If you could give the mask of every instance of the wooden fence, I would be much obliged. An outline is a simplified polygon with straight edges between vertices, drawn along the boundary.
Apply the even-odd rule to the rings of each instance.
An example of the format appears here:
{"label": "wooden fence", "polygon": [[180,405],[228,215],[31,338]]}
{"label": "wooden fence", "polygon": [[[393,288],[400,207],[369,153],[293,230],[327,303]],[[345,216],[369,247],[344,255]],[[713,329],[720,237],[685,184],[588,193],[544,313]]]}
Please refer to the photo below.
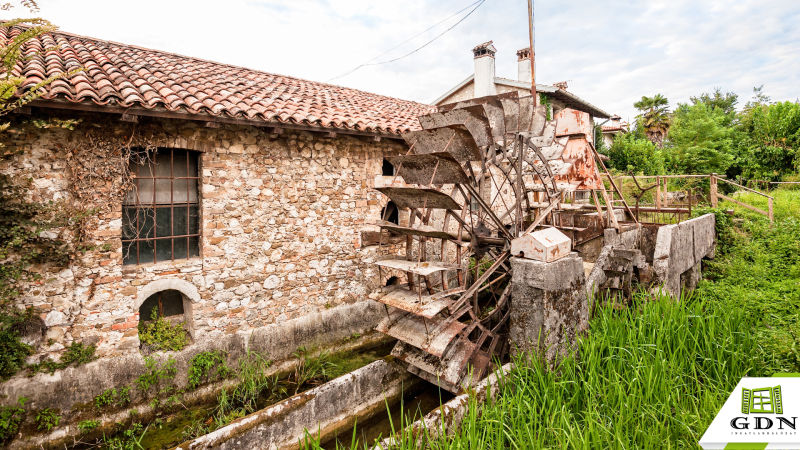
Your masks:
{"label": "wooden fence", "polygon": [[[773,222],[773,197],[762,192],[747,187],[712,173],[708,174],[629,176],[613,176],[622,191],[638,220],[642,222],[662,223],[679,222],[690,217],[692,208],[703,204],[717,207],[721,201],[728,201],[766,216]],[[766,198],[768,206],[767,211],[728,196],[720,192],[720,183],[727,183],[739,190],[744,190]]]}

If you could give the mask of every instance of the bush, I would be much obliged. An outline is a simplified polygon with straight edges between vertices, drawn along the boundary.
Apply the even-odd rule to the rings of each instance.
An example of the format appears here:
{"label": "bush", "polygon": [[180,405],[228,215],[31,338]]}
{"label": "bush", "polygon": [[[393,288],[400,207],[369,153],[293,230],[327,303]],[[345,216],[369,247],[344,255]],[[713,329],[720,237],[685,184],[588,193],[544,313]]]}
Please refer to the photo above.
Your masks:
{"label": "bush", "polygon": [[141,321],[138,327],[139,331],[139,338],[142,345],[153,351],[177,351],[183,349],[188,343],[188,334],[182,323],[173,324],[164,318],[159,316],[156,308],[153,308],[150,321]]}
{"label": "bush", "polygon": [[608,167],[614,169],[620,172],[649,175],[664,174],[664,161],[662,153],[650,140],[642,138],[637,138],[633,133],[629,133],[618,136],[614,139],[613,143],[607,154],[609,158]]}

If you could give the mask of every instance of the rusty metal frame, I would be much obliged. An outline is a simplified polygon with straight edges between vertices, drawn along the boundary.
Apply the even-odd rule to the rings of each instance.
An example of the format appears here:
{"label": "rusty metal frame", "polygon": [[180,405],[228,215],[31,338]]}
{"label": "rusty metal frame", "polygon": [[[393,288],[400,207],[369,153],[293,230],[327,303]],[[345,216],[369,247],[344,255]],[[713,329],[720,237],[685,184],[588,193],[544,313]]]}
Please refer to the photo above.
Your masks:
{"label": "rusty metal frame", "polygon": [[[197,238],[197,255],[200,251],[202,230],[201,217],[200,180],[200,164],[201,152],[184,149],[158,148],[147,162],[151,176],[140,176],[137,172],[132,174],[135,192],[133,203],[127,203],[125,199],[122,205],[124,209],[129,208],[133,209],[135,216],[134,229],[136,235],[132,238],[121,237],[123,252],[131,250],[130,244],[135,244],[136,264],[158,262],[158,241],[167,242],[170,248],[170,258],[160,261],[175,261],[175,239],[186,239],[186,257],[176,259],[188,259],[192,257],[192,238]],[[170,211],[170,234],[166,236],[158,236],[158,209],[167,207]],[[140,211],[153,211],[152,237],[141,237],[142,225],[140,223]],[[152,180],[153,186],[152,201],[148,203],[142,202],[138,192],[138,180]],[[186,206],[186,228],[185,233],[176,234],[174,216],[175,208]],[[169,151],[170,176],[156,176],[156,166],[159,160],[158,155]],[[170,203],[157,203],[157,198],[159,193],[157,180],[170,180]],[[175,152],[184,152],[185,156],[186,176],[180,177],[175,177]],[[174,202],[175,180],[186,180],[186,202]],[[152,261],[142,261],[141,242],[152,242],[152,249],[153,257]],[[197,210],[197,233],[191,233],[191,210],[194,206]],[[190,201],[191,195],[191,180],[195,180],[196,202]],[[122,228],[126,228],[126,214],[122,213]],[[193,168],[190,162],[192,154],[197,158]],[[131,223],[127,221],[127,226],[131,228]],[[187,176],[193,172],[196,176]],[[133,261],[126,264],[134,264]]]}

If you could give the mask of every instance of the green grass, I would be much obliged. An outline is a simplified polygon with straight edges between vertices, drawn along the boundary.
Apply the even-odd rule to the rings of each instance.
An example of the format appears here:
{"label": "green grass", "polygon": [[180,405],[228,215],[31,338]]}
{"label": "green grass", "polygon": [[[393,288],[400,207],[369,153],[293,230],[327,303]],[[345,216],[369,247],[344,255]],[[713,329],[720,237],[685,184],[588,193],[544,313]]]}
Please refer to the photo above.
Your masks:
{"label": "green grass", "polygon": [[[776,372],[800,372],[800,191],[774,190],[776,219],[773,225],[763,216],[739,211],[732,217],[718,209],[719,246],[716,259],[705,266],[703,280],[693,295],[680,301],[638,293],[634,307],[628,310],[600,309],[590,324],[590,332],[579,343],[577,356],[566,359],[554,372],[535,359],[518,359],[512,371],[501,379],[497,400],[482,407],[479,416],[473,404],[457,435],[424,443],[430,448],[454,449],[531,448],[699,448],[697,442],[741,376],[768,376]],[[423,437],[401,436],[402,447],[414,448]]]}

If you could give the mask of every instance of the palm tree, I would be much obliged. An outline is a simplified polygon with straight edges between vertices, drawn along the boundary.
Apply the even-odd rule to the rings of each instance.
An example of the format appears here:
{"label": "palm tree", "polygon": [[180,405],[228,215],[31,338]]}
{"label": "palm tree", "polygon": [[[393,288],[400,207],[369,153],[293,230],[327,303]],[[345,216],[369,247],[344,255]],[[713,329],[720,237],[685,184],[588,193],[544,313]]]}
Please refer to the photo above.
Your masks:
{"label": "palm tree", "polygon": [[633,104],[642,113],[637,116],[640,126],[642,126],[648,139],[658,146],[661,147],[670,125],[670,113],[668,109],[668,99],[661,94],[657,94],[652,97],[643,96],[640,100]]}

